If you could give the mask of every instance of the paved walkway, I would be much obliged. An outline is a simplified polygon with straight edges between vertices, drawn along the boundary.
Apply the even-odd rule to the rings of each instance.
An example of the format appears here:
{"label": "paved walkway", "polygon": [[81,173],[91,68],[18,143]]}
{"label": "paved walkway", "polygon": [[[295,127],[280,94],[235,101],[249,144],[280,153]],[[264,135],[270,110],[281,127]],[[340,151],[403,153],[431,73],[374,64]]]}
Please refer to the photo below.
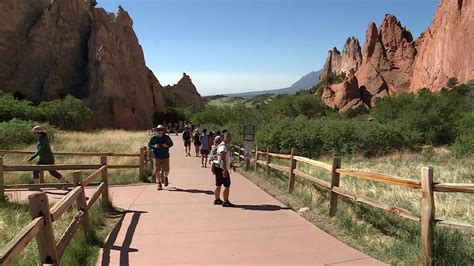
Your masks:
{"label": "paved walkway", "polygon": [[236,173],[232,173],[231,201],[238,206],[234,208],[226,208],[212,205],[214,180],[209,168],[200,168],[200,159],[193,157],[185,157],[181,139],[173,136],[174,146],[171,153],[171,161],[170,186],[162,191],[156,191],[156,185],[143,185],[112,188],[111,196],[115,205],[128,210],[124,219],[109,236],[105,245],[99,254],[98,265],[154,265],[199,264],[203,265],[214,264],[272,264],[285,264],[290,265],[301,264],[318,265],[322,264],[343,265],[378,265],[383,263],[349,247],[325,233],[286,207],[242,176]]}

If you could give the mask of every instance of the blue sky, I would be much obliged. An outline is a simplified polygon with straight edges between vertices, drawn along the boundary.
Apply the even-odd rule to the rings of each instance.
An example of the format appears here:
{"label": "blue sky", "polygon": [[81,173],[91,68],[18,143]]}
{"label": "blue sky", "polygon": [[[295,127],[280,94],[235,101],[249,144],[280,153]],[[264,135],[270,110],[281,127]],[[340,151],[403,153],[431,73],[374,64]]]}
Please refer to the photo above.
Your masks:
{"label": "blue sky", "polygon": [[322,68],[329,49],[335,46],[340,50],[348,36],[356,36],[362,45],[368,24],[373,21],[379,26],[386,12],[395,15],[412,33],[416,39],[431,23],[438,0],[98,0],[98,6],[103,7],[110,12],[116,12],[118,5],[122,5],[129,13],[134,22],[134,29],[144,50],[146,62],[163,85],[177,83],[183,72],[189,74],[201,95],[207,95],[287,87],[307,73]]}

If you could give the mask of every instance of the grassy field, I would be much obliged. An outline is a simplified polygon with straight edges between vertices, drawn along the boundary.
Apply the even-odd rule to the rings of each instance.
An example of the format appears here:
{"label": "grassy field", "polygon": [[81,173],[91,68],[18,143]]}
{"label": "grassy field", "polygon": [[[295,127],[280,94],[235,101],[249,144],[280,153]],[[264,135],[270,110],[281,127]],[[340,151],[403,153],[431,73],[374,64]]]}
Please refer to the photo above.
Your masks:
{"label": "grassy field", "polygon": [[[323,217],[323,222],[315,223],[323,228],[328,224],[332,224],[336,229],[326,229],[332,233],[342,234],[345,242],[367,253],[388,263],[409,265],[422,263],[420,239],[420,228],[418,224],[398,217],[366,205],[354,204],[340,198],[336,218],[328,217],[329,203],[328,192],[298,177],[294,195],[304,205],[316,211],[319,216],[318,221]],[[427,149],[422,154],[406,153],[397,153],[376,158],[367,158],[356,156],[350,158],[342,157],[342,168],[383,173],[416,180],[420,179],[421,167],[430,165],[434,167],[434,181],[450,183],[474,183],[474,157],[460,158],[451,155],[445,148]],[[383,185],[346,176],[341,176],[340,187],[352,192],[375,199],[393,206],[404,208],[420,214],[421,198],[421,191]],[[474,236],[457,230],[435,227],[435,241],[436,265],[474,265]],[[465,193],[435,193],[436,218],[474,224],[474,195]],[[265,182],[269,182],[280,190],[273,195],[281,195],[287,189],[287,176],[274,172],[269,176],[265,177]],[[299,163],[297,168],[329,182],[329,171],[320,170],[310,166]],[[330,163],[332,158],[319,158],[320,161]],[[279,164],[288,165],[287,161],[274,160]],[[260,171],[260,175],[266,175]]]}
{"label": "grassy field", "polygon": [[[140,148],[147,145],[149,140],[149,136],[147,132],[132,132],[117,130],[103,130],[105,131],[87,132],[68,132],[62,131],[57,133],[51,143],[52,151],[79,152],[106,152],[129,153],[139,153]],[[138,182],[138,169],[113,169],[109,171],[109,179],[111,184],[126,184]],[[56,154],[55,158],[57,164],[97,164],[101,161],[99,157],[61,156]],[[25,184],[32,183],[32,172],[5,172],[5,184]],[[7,154],[4,158],[4,164],[8,165],[25,164],[31,164],[34,162],[26,162],[28,156]],[[134,157],[108,157],[108,163],[113,164],[138,164],[138,158]],[[65,176],[68,181],[72,181],[72,171],[61,171]],[[45,182],[53,182],[55,179],[45,172]],[[29,146],[21,149],[35,151],[35,144]],[[93,171],[83,171],[83,176],[85,176]]]}
{"label": "grassy field", "polygon": [[[104,240],[113,227],[122,218],[122,212],[113,209],[98,202],[88,211],[94,233],[94,239],[91,243],[87,241],[82,231],[78,230],[70,244],[66,250],[61,261],[63,265],[95,265],[98,252]],[[31,220],[27,203],[14,203],[6,201],[0,201],[0,247],[2,247],[18,233],[24,225],[28,224]],[[40,265],[36,242],[33,240],[14,261],[13,265]],[[57,241],[73,219],[77,207],[74,207],[64,214],[54,225],[56,239]]]}

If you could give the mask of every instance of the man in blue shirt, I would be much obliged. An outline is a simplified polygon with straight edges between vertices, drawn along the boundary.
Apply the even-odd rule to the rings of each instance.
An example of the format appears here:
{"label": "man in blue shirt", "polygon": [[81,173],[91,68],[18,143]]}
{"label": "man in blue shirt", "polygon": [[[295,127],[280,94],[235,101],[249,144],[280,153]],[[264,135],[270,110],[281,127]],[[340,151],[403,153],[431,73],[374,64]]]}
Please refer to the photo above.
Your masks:
{"label": "man in blue shirt", "polygon": [[[165,186],[168,186],[168,176],[170,169],[169,156],[170,158],[169,152],[169,148],[173,146],[173,143],[170,137],[164,133],[166,129],[163,125],[158,125],[157,130],[157,134],[154,136],[152,136],[149,142],[148,147],[153,150],[153,155],[155,167],[155,174],[156,180],[158,184],[158,190],[162,190],[162,181],[163,181]],[[164,180],[160,179],[160,174],[162,175]]]}

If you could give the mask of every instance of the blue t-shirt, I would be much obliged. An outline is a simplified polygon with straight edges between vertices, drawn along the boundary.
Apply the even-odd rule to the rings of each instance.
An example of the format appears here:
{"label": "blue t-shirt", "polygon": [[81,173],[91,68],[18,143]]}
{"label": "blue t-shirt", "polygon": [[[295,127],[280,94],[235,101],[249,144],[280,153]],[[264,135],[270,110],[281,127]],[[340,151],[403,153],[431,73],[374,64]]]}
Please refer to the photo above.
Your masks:
{"label": "blue t-shirt", "polygon": [[210,149],[209,144],[209,136],[207,134],[203,134],[200,136],[200,140],[201,144],[200,149],[204,150],[208,150]]}
{"label": "blue t-shirt", "polygon": [[[170,157],[169,152],[169,148],[173,146],[173,143],[171,139],[168,135],[163,135],[161,138],[157,135],[151,138],[148,145],[149,149],[153,149],[153,158],[158,159],[166,159]],[[158,148],[154,148],[156,144],[160,144]],[[163,147],[163,143],[168,145],[168,147]]]}

